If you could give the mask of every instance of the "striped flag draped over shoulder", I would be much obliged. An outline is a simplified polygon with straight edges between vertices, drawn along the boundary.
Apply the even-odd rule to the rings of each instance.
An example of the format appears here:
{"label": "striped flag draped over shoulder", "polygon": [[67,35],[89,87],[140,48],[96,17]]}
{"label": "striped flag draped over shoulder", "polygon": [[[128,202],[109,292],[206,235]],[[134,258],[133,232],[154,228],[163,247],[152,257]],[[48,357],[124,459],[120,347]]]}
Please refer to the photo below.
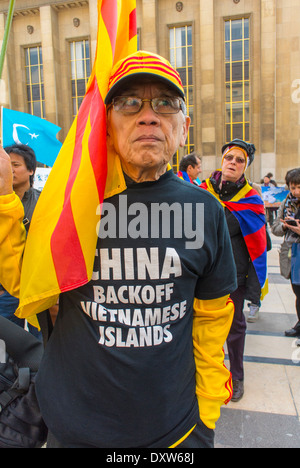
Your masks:
{"label": "striped flag draped over shoulder", "polygon": [[20,296],[20,305],[17,313],[18,317],[27,318],[32,324],[37,324],[35,315],[55,304],[60,293],[68,291],[84,285],[91,279],[93,268],[97,238],[96,226],[99,221],[99,211],[97,207],[102,203],[105,193],[110,195],[120,192],[125,188],[121,173],[120,162],[115,154],[108,154],[106,142],[106,112],[104,101],[107,91],[112,68],[119,60],[136,51],[137,47],[136,18],[136,0],[98,0],[98,28],[97,47],[94,65],[82,104],[58,156],[35,210],[26,244],[21,277]]}

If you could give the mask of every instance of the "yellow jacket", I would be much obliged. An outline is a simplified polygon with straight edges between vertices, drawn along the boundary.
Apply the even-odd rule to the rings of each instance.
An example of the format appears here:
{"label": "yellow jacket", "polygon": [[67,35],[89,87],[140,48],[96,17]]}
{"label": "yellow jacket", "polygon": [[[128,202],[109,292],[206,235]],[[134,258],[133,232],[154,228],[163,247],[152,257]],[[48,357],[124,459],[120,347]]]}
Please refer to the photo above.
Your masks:
{"label": "yellow jacket", "polygon": [[[199,404],[200,418],[207,427],[214,429],[216,421],[220,418],[220,406],[229,402],[232,395],[231,375],[224,364],[224,355],[223,346],[227,338],[233,318],[234,306],[228,295],[214,300],[194,300],[193,339],[196,368],[196,392]],[[18,298],[23,254],[26,236],[23,224],[24,210],[20,200],[14,193],[6,196],[0,196],[0,282],[7,291]]]}
{"label": "yellow jacket", "polygon": [[23,224],[24,214],[24,208],[19,198],[14,193],[4,196],[0,196],[0,282],[7,291],[12,295],[19,298],[21,269],[23,253],[25,244],[26,234],[25,228]]}

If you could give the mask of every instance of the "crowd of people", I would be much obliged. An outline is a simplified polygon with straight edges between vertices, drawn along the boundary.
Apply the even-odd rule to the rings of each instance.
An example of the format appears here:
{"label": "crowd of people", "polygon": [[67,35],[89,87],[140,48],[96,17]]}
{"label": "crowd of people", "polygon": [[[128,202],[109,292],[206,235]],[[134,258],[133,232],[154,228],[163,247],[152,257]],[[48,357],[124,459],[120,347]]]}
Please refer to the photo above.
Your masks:
{"label": "crowd of people", "polygon": [[[113,79],[105,101],[107,112],[107,139],[119,157],[127,187],[125,191],[106,200],[121,220],[120,196],[126,196],[130,212],[142,203],[146,208],[153,204],[179,207],[185,223],[190,219],[189,233],[196,229],[201,233],[201,247],[188,248],[191,238],[187,236],[188,229],[181,230],[182,237],[178,236],[178,223],[170,218],[169,237],[164,236],[162,226],[158,227],[159,236],[154,237],[149,222],[147,234],[141,238],[103,238],[98,240],[95,270],[99,273],[87,284],[60,296],[58,315],[38,373],[36,392],[43,417],[49,430],[47,447],[176,447],[181,448],[214,447],[214,427],[220,415],[220,406],[229,401],[239,401],[244,395],[244,350],[246,333],[245,300],[250,302],[249,322],[257,320],[261,301],[267,291],[267,261],[268,239],[264,204],[260,195],[244,174],[255,158],[255,146],[239,139],[226,143],[221,150],[222,159],[221,168],[212,173],[208,180],[201,181],[201,157],[196,153],[185,156],[180,163],[179,172],[175,176],[169,164],[174,153],[184,145],[190,122],[186,111],[184,91],[179,75],[164,58],[145,52],[137,52],[133,57],[140,65],[127,73],[123,61],[115,65],[111,75],[118,78]],[[13,267],[7,268],[9,262],[21,264],[22,250],[2,253],[5,245],[26,245],[25,230],[30,236],[30,222],[39,194],[32,186],[36,162],[31,148],[17,146],[0,150],[0,283],[4,282],[4,274],[17,274]],[[295,169],[286,174],[289,193],[272,225],[272,234],[284,237],[280,260],[282,274],[290,279],[296,299],[297,322],[293,329],[285,331],[287,336],[300,336],[300,294],[299,265],[300,224],[300,169]],[[19,302],[2,286],[0,292],[0,315],[25,326],[14,314]],[[227,341],[230,371],[224,366],[223,347]],[[1,233],[2,218],[13,227],[10,232]],[[23,208],[23,219],[13,213]],[[200,222],[200,205],[204,211]]]}

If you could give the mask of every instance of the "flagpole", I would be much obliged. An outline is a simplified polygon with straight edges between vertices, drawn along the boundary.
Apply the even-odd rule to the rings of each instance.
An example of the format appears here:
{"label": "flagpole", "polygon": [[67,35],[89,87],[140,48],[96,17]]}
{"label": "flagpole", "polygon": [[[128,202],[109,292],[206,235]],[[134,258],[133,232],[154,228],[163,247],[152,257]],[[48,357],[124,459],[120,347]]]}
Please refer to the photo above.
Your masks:
{"label": "flagpole", "polygon": [[6,23],[5,28],[2,46],[0,57],[0,79],[1,79],[6,52],[9,34],[10,32],[13,15],[15,0],[10,0],[8,14]]}

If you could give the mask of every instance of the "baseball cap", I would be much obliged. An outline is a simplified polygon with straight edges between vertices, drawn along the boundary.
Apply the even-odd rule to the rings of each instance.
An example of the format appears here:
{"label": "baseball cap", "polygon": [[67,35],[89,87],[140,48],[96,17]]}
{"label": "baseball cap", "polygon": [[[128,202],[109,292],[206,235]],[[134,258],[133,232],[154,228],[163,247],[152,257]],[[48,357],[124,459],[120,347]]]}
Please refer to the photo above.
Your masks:
{"label": "baseball cap", "polygon": [[146,77],[150,77],[155,78],[164,83],[175,91],[180,97],[185,98],[184,91],[180,76],[178,73],[166,59],[158,55],[141,50],[134,53],[116,63],[112,70],[109,82],[108,92],[105,99],[105,104],[107,104],[123,89],[125,89],[128,84],[132,79],[137,77],[141,78]]}

